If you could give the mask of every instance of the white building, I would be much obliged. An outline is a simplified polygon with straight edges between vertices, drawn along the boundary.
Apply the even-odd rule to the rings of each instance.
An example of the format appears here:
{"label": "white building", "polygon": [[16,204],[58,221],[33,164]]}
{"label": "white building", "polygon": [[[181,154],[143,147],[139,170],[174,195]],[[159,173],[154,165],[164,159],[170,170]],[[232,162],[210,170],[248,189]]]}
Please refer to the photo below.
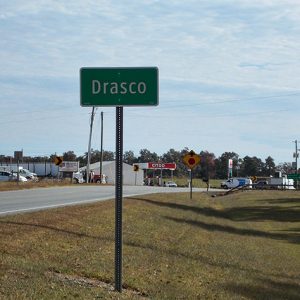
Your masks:
{"label": "white building", "polygon": [[[126,185],[143,185],[143,181],[144,177],[143,170],[135,171],[133,170],[133,166],[125,163],[123,163],[123,184]],[[116,165],[115,161],[103,161],[102,164],[102,172],[106,177],[106,182],[109,184],[115,184],[115,175]],[[95,162],[97,163],[90,164],[90,171],[93,171],[95,175],[100,175],[100,162]],[[80,171],[84,171],[86,170],[86,166],[80,168]]]}

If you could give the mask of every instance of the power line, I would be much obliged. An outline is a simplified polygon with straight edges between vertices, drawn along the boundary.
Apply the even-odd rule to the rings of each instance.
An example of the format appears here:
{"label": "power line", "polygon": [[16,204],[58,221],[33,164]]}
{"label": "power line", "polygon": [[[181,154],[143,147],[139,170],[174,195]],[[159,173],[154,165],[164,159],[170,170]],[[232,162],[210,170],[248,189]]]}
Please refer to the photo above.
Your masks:
{"label": "power line", "polygon": [[[169,105],[169,103],[167,107],[161,107],[164,108],[169,108],[167,109],[174,107],[186,107],[197,106],[205,104],[212,105],[225,103],[240,102],[244,102],[254,100],[269,99],[278,98],[282,98],[274,101],[283,100],[285,99],[281,99],[285,97],[290,97],[300,95],[300,92],[296,92],[298,93],[285,94],[281,95],[262,96],[252,97],[247,97],[242,99],[240,98],[232,99],[217,101],[211,101],[213,100],[207,101],[200,101],[196,103],[183,104],[175,105]],[[295,99],[293,100],[297,100],[299,99]]]}
{"label": "power line", "polygon": [[[279,113],[287,111],[292,111],[295,109],[291,108],[289,109],[285,109],[269,111],[257,111],[253,112],[237,113],[233,113],[214,115],[203,115],[197,114],[189,115],[185,114],[175,115],[171,115],[173,117],[177,117],[184,118],[182,117],[189,118],[193,117],[204,118],[212,118],[231,117],[237,117],[249,115],[266,115],[275,113]],[[166,118],[171,116],[169,115],[171,114],[165,115],[159,114],[161,115],[155,114],[151,115],[135,113],[136,112],[130,112],[128,113],[134,116],[146,118]]]}

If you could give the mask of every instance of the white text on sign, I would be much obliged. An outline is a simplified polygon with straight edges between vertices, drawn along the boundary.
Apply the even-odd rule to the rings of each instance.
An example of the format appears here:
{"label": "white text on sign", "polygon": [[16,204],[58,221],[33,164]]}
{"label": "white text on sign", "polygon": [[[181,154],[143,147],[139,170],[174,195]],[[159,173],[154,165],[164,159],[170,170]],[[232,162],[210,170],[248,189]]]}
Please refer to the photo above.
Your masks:
{"label": "white text on sign", "polygon": [[145,94],[147,89],[146,83],[144,82],[129,82],[131,83],[123,82],[119,83],[115,82],[102,82],[98,80],[92,80],[92,92],[94,95],[97,94],[127,94],[129,91],[129,94]]}

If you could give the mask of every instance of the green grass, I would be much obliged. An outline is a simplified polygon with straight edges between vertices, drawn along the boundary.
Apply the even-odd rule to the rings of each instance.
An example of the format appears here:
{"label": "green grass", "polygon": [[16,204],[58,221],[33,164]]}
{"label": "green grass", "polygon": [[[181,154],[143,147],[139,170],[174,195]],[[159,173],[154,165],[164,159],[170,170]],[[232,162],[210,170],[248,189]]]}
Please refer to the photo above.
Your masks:
{"label": "green grass", "polygon": [[131,198],[124,201],[123,220],[123,278],[124,290],[121,295],[110,290],[106,283],[113,285],[114,277],[114,202],[109,201],[83,206],[76,206],[0,218],[0,233],[1,237],[0,252],[0,299],[138,299],[142,298],[157,299],[300,299],[300,193],[295,191],[249,191],[221,197],[212,198],[205,193],[194,193],[191,201],[188,193],[148,195]]}
{"label": "green grass", "polygon": [[[201,179],[197,178],[193,178],[193,187],[200,188],[206,188],[207,186],[207,184]],[[177,183],[178,186],[188,186],[188,178],[175,177],[174,176],[173,181]],[[210,187],[219,188],[220,188],[220,186],[221,182],[225,180],[217,179],[211,179],[210,182]],[[170,181],[173,179],[169,178],[163,178],[163,181]]]}

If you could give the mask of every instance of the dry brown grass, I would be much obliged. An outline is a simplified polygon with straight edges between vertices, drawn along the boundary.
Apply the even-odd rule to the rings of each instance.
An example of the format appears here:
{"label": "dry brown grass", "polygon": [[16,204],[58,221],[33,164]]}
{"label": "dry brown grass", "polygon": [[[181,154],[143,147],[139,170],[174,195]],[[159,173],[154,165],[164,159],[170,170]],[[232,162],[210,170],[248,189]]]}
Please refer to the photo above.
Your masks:
{"label": "dry brown grass", "polygon": [[45,187],[62,186],[70,185],[72,184],[70,180],[70,179],[59,180],[57,179],[42,179],[37,182],[29,181],[16,183],[18,182],[0,182],[0,191],[20,190],[22,189],[41,188]]}
{"label": "dry brown grass", "polygon": [[0,219],[1,244],[0,249],[1,260],[0,267],[0,299],[139,299],[143,298],[158,299],[299,299],[300,291],[300,192],[285,191],[251,191],[222,197],[212,198],[205,194],[195,193],[193,201],[189,199],[189,194],[149,195],[131,198],[124,201],[123,240],[123,283],[126,288],[121,295],[111,290],[114,279],[114,201],[109,201],[81,206],[76,206],[5,217]]}

